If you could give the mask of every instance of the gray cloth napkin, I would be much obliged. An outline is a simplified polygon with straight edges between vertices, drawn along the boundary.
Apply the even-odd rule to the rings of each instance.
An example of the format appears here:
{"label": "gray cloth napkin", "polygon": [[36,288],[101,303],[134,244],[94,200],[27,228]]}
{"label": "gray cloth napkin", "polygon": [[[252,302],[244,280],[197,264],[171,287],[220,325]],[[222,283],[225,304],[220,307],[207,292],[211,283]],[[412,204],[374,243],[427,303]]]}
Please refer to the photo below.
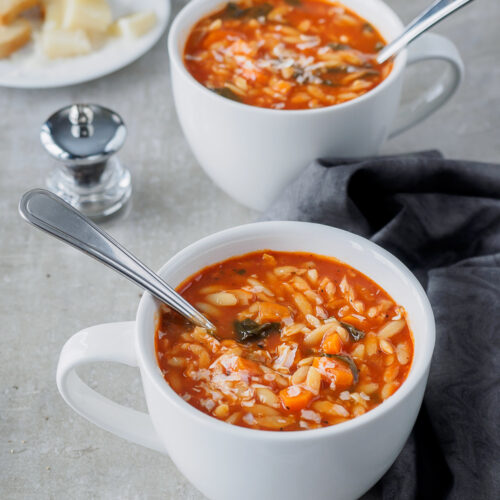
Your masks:
{"label": "gray cloth napkin", "polygon": [[380,245],[401,259],[417,276],[426,290],[435,314],[437,330],[436,345],[423,406],[412,433],[399,457],[383,478],[362,498],[367,499],[500,499],[500,165],[443,159],[440,153],[431,151],[407,155],[352,159],[316,160],[286,189],[262,219],[311,221],[341,228],[363,236]]}

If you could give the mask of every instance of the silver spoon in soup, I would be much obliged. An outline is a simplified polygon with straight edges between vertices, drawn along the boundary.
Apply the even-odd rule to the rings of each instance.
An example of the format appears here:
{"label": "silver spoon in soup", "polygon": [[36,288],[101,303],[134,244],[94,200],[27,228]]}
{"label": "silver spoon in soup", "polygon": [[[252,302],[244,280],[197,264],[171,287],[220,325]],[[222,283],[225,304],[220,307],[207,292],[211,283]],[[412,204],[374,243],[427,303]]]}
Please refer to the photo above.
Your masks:
{"label": "silver spoon in soup", "polygon": [[29,223],[104,263],[138,285],[175,310],[191,322],[212,332],[216,330],[215,326],[163,280],[160,276],[152,271],[115,240],[86,217],[80,212],[56,195],[46,190],[40,189],[34,189],[24,194],[20,201],[19,210],[23,218]]}
{"label": "silver spoon in soup", "polygon": [[413,20],[404,30],[399,36],[381,50],[376,57],[377,64],[382,64],[396,54],[412,41],[428,29],[455,11],[473,0],[436,0],[433,4]]}

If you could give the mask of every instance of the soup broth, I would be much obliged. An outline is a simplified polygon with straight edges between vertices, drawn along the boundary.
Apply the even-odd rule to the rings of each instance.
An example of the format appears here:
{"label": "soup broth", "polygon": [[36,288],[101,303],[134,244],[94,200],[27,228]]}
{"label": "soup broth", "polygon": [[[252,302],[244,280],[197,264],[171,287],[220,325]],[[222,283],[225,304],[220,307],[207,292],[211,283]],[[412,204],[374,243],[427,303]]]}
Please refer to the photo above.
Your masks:
{"label": "soup broth", "polygon": [[337,424],[359,416],[376,407],[398,390],[408,374],[413,356],[413,343],[403,307],[396,304],[384,290],[366,276],[347,265],[332,258],[297,252],[279,252],[266,250],[235,257],[203,269],[178,287],[178,291],[209,318],[217,328],[215,334],[191,325],[178,314],[164,306],[155,339],[157,359],[166,381],[182,398],[202,412],[229,423],[255,429],[281,431],[313,429]]}
{"label": "soup broth", "polygon": [[237,3],[229,3],[220,10],[200,20],[189,35],[185,48],[184,62],[187,69],[198,82],[222,96],[245,104],[274,109],[309,109],[339,104],[363,95],[379,84],[391,71],[392,63],[376,64],[375,57],[378,51],[385,46],[385,41],[375,27],[341,4],[318,0],[247,0]]}

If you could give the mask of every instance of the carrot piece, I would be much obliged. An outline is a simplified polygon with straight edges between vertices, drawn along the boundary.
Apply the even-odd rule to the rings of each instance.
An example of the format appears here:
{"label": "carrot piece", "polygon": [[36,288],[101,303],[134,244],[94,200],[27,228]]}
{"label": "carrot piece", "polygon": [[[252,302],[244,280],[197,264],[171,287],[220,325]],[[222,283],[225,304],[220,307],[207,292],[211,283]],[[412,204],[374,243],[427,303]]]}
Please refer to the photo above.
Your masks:
{"label": "carrot piece", "polygon": [[280,391],[279,395],[283,405],[287,410],[296,411],[306,408],[312,399],[313,395],[311,392],[304,388],[299,386],[290,386]]}
{"label": "carrot piece", "polygon": [[247,371],[255,374],[260,373],[260,369],[259,365],[255,362],[251,360],[242,357],[238,357],[238,360],[236,364],[237,369],[241,371]]}
{"label": "carrot piece", "polygon": [[246,358],[239,356],[235,356],[231,361],[229,365],[226,366],[226,369],[230,372],[246,371],[252,376],[256,376],[262,374],[259,364],[253,361]]}
{"label": "carrot piece", "polygon": [[314,367],[318,368],[323,377],[330,382],[335,382],[336,388],[345,387],[350,387],[354,381],[354,377],[349,367],[343,363],[335,360],[324,357],[316,357],[313,362]]}
{"label": "carrot piece", "polygon": [[334,334],[327,335],[324,339],[322,343],[321,347],[324,352],[328,354],[336,354],[340,352],[342,347],[342,342],[339,335],[336,333],[332,333]]}
{"label": "carrot piece", "polygon": [[290,91],[292,87],[291,83],[284,80],[280,80],[271,85],[272,89],[279,93],[286,94]]}
{"label": "carrot piece", "polygon": [[238,34],[233,31],[226,30],[222,29],[218,29],[207,34],[202,43],[203,48],[208,49],[212,44],[222,40],[229,40],[228,36],[238,36]]}
{"label": "carrot piece", "polygon": [[270,321],[271,322],[281,321],[283,318],[291,316],[289,309],[285,306],[276,303],[270,302],[259,302],[257,322],[262,324],[262,323]]}
{"label": "carrot piece", "polygon": [[348,387],[352,385],[354,380],[352,372],[349,368],[338,365],[333,373],[335,380],[336,387]]}

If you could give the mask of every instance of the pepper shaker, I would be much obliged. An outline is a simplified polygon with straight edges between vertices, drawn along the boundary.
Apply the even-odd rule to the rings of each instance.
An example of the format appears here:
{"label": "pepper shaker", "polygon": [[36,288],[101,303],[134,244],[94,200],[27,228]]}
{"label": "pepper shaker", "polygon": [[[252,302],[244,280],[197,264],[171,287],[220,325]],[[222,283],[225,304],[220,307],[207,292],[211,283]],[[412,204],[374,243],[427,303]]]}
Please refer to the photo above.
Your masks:
{"label": "pepper shaker", "polygon": [[52,157],[58,160],[58,164],[48,177],[46,183],[49,189],[89,217],[102,218],[113,214],[125,205],[131,194],[131,179],[129,171],[121,165],[116,154],[123,145],[126,137],[126,127],[121,117],[112,110],[93,104],[73,104],[59,110],[49,117],[41,127],[40,138],[43,146]]}

